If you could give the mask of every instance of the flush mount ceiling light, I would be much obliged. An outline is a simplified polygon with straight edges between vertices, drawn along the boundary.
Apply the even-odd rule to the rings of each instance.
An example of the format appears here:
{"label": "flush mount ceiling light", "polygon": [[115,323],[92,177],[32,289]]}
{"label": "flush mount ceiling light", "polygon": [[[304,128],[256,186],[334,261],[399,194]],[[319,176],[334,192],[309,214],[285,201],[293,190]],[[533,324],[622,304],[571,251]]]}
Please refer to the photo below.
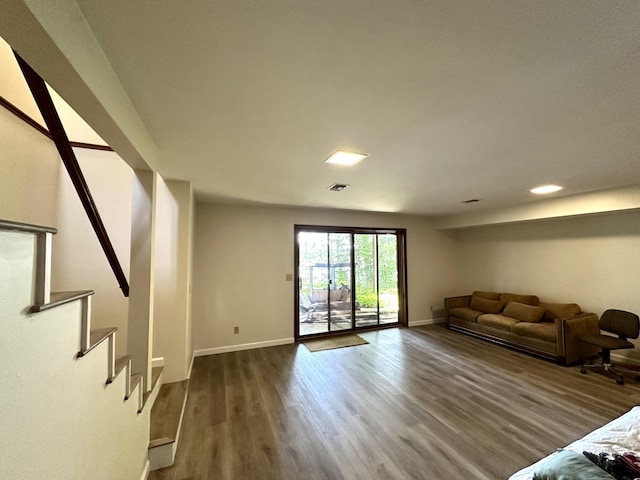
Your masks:
{"label": "flush mount ceiling light", "polygon": [[331,191],[341,191],[349,187],[351,185],[345,184],[333,183],[335,184],[333,184],[326,188]]}
{"label": "flush mount ceiling light", "polygon": [[562,187],[557,185],[549,184],[550,185],[545,185],[534,188],[530,190],[532,193],[537,194],[547,194],[556,192],[562,189]]}
{"label": "flush mount ceiling light", "polygon": [[368,154],[345,151],[341,150],[337,150],[326,159],[325,162],[326,163],[350,166],[354,165],[362,160],[368,156]]}

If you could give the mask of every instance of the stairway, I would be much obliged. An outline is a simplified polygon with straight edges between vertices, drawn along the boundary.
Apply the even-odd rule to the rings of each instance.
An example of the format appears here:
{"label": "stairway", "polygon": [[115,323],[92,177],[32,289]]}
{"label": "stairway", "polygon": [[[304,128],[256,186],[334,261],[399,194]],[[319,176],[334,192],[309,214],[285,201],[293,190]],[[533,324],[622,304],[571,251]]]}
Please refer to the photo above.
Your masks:
{"label": "stairway", "polygon": [[116,357],[116,328],[91,328],[91,298],[94,291],[50,292],[52,239],[56,229],[0,220],[0,361],[4,365],[0,380],[0,450],[0,470],[3,478],[37,479],[44,478],[87,479],[145,479],[150,469],[146,451],[149,445],[150,411],[160,389],[162,370],[154,369],[154,388],[149,392],[143,392],[141,376],[131,371],[131,356]]}

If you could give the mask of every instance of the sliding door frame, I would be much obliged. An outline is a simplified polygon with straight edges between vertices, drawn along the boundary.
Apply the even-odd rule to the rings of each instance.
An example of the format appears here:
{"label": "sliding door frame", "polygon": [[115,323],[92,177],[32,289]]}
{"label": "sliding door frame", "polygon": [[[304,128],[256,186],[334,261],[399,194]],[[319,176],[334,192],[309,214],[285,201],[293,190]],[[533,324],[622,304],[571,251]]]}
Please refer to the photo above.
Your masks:
{"label": "sliding door frame", "polygon": [[[407,276],[406,229],[400,228],[382,228],[306,225],[294,224],[294,337],[296,341],[313,338],[330,336],[369,330],[376,330],[401,326],[408,326]],[[352,325],[350,329],[344,329],[300,336],[300,297],[299,292],[301,279],[299,266],[300,256],[300,249],[298,238],[300,232],[335,233],[348,233],[352,235],[350,244],[351,252],[351,315]],[[396,252],[398,277],[397,281],[398,291],[398,323],[380,324],[378,314],[378,325],[356,327],[356,304],[355,299],[356,291],[355,274],[356,276],[355,265],[354,236],[358,234],[391,234],[396,236],[397,242]],[[375,272],[378,277],[380,272]]]}

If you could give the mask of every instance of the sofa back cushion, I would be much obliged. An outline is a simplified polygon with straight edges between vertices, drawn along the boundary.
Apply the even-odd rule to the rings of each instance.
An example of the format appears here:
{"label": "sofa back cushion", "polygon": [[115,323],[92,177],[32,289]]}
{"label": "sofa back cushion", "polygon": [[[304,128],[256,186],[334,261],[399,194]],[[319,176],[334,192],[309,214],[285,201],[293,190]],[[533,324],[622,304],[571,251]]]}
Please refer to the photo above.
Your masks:
{"label": "sofa back cushion", "polygon": [[492,300],[484,298],[480,296],[472,295],[470,303],[470,309],[478,311],[485,313],[491,313],[496,314],[501,312],[503,307],[503,303],[498,300]]}
{"label": "sofa back cushion", "polygon": [[500,300],[500,295],[502,295],[498,292],[482,291],[474,291],[471,296],[481,297],[485,299],[492,300]]}
{"label": "sofa back cushion", "polygon": [[525,322],[530,322],[535,323],[540,322],[545,312],[543,308],[538,307],[516,302],[509,302],[504,310],[503,315]]}
{"label": "sofa back cushion", "polygon": [[506,305],[510,302],[515,302],[530,305],[537,306],[539,303],[539,298],[534,295],[522,295],[518,294],[502,293],[500,296],[500,301]]}
{"label": "sofa back cushion", "polygon": [[545,313],[543,317],[543,321],[548,321],[553,322],[557,318],[563,319],[572,317],[581,313],[581,309],[579,305],[574,303],[558,303],[540,302],[539,306],[545,309]]}

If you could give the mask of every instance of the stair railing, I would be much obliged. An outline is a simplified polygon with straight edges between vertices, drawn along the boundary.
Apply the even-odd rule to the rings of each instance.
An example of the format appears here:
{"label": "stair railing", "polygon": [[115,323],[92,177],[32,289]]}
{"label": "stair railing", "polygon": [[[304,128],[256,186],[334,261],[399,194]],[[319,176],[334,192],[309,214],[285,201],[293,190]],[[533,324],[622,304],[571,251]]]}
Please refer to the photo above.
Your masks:
{"label": "stair railing", "polygon": [[98,211],[78,162],[44,81],[14,50],[15,57],[44,120],[78,195],[103,250],[125,297],[129,297],[129,285]]}

